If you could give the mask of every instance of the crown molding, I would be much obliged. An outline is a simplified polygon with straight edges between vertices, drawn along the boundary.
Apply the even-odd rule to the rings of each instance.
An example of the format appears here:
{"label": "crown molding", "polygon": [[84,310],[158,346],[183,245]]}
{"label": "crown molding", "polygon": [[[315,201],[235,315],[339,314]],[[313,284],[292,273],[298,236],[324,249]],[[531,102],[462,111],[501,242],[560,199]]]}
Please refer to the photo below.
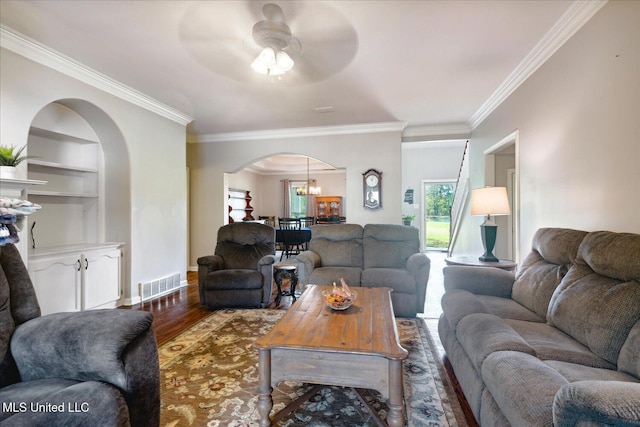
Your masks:
{"label": "crown molding", "polygon": [[576,0],[554,25],[536,45],[533,49],[469,120],[469,125],[472,131],[485,119],[564,44],[598,11],[606,4],[608,0]]}
{"label": "crown molding", "polygon": [[198,135],[190,134],[187,137],[187,142],[194,143],[226,142],[256,140],[325,136],[360,134],[367,134],[387,132],[402,132],[407,122],[387,122],[363,124],[330,126],[310,127],[239,132],[234,132]]}
{"label": "crown molding", "polygon": [[195,119],[134,89],[125,85],[54,50],[4,25],[0,25],[0,46],[26,58],[62,73],[66,75],[154,113],[185,126]]}
{"label": "crown molding", "polygon": [[[403,140],[407,139],[412,140],[418,138],[427,137],[455,135],[470,135],[471,129],[468,123],[451,123],[453,124],[416,126],[408,126],[403,132]],[[431,139],[430,137],[425,139]]]}

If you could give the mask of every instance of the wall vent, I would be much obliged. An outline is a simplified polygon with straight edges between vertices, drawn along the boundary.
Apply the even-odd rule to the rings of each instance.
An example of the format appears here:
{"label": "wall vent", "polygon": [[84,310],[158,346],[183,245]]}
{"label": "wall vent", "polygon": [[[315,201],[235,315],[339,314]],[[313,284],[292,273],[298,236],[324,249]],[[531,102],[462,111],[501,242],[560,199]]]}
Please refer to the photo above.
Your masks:
{"label": "wall vent", "polygon": [[140,284],[140,290],[141,300],[143,301],[167,294],[181,287],[180,274],[176,273],[176,274]]}

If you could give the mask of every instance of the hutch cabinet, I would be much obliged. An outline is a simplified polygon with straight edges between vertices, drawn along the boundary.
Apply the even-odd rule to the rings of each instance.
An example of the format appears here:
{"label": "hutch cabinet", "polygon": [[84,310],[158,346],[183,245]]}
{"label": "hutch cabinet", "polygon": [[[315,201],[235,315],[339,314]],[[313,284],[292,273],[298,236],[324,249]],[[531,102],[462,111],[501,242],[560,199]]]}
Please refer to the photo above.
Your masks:
{"label": "hutch cabinet", "polygon": [[338,196],[317,196],[315,199],[315,216],[319,218],[328,217],[342,217],[342,197]]}

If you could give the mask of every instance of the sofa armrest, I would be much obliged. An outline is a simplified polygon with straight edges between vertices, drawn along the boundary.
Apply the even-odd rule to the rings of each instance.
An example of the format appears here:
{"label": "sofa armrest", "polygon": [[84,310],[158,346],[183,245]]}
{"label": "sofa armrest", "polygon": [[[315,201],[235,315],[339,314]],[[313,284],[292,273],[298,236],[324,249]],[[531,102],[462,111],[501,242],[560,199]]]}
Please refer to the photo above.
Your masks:
{"label": "sofa armrest", "polygon": [[466,290],[475,294],[489,295],[506,298],[510,298],[515,277],[515,273],[496,268],[465,266],[446,266],[443,270],[445,291],[456,289]]}
{"label": "sofa armrest", "polygon": [[66,378],[81,381],[97,380],[113,384],[121,388],[125,388],[126,378],[122,364],[122,354],[129,343],[152,326],[152,316],[149,312],[112,309],[66,313],[57,313],[33,319],[16,328],[11,341],[11,350],[23,381],[50,378]]}
{"label": "sofa armrest", "polygon": [[120,389],[128,404],[132,425],[158,425],[160,409],[160,387],[159,366],[156,340],[152,327],[153,316],[149,312],[118,309],[107,309],[68,313],[57,313],[33,319],[17,327],[11,340],[11,351],[19,371],[22,381],[51,378],[65,378],[80,381],[100,381],[111,384]]}
{"label": "sofa armrest", "polygon": [[640,424],[640,383],[616,381],[579,381],[564,386],[556,393],[553,404],[553,418],[554,426],[559,427],[582,425],[636,426]]}
{"label": "sofa armrest", "polygon": [[302,290],[309,283],[309,279],[314,269],[321,266],[321,261],[320,257],[317,253],[313,251],[308,250],[302,252],[296,257],[298,262],[298,280]]}
{"label": "sofa armrest", "polygon": [[263,257],[258,261],[258,268],[259,270],[262,266],[266,266],[273,265],[275,262],[275,255],[267,255]]}
{"label": "sofa armrest", "polygon": [[218,255],[210,255],[206,256],[200,257],[196,260],[199,267],[199,274],[202,267],[203,267],[205,272],[210,272],[218,270],[223,269],[224,265],[224,261],[222,257]]}
{"label": "sofa armrest", "polygon": [[263,293],[261,303],[261,307],[265,309],[269,305],[273,289],[273,266],[275,262],[275,255],[266,255],[258,261],[257,269],[261,274],[263,279],[263,283],[262,287]]}
{"label": "sofa armrest", "polygon": [[424,313],[424,308],[426,296],[426,291],[430,273],[431,261],[425,253],[414,253],[407,260],[406,268],[416,281],[417,289],[417,313]]}

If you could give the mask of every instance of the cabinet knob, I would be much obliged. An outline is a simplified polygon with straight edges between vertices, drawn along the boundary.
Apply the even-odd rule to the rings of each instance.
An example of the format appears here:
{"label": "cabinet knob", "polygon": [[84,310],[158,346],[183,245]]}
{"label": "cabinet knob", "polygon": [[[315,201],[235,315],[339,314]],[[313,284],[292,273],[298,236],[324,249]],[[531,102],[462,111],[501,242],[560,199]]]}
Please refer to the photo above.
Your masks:
{"label": "cabinet knob", "polygon": [[81,262],[78,258],[77,263],[77,271],[80,271],[81,269]]}
{"label": "cabinet knob", "polygon": [[89,259],[85,258],[85,270],[89,269],[88,268],[88,260]]}

